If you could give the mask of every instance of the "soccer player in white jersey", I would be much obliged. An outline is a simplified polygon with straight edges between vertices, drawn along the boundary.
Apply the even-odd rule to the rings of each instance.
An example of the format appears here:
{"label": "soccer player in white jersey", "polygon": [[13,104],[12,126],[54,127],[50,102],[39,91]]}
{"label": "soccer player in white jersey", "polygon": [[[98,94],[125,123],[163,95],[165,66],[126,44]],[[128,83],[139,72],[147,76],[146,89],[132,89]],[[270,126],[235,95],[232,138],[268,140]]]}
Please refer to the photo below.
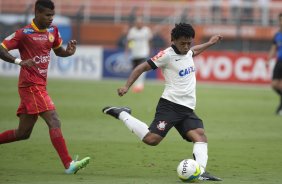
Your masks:
{"label": "soccer player in white jersey", "polygon": [[194,113],[196,102],[196,97],[195,90],[196,86],[195,67],[193,60],[193,57],[198,55],[206,49],[219,42],[223,37],[219,35],[215,35],[210,38],[208,42],[198,45],[192,46],[193,40],[195,36],[195,32],[191,24],[181,23],[175,25],[171,32],[171,37],[172,45],[152,58],[136,67],[132,72],[124,86],[118,89],[118,95],[121,96],[125,95],[128,91],[130,87],[141,74],[152,69],[161,68],[165,79],[165,89],[158,103],[156,110],[155,117],[150,127],[141,121],[135,118],[131,114],[131,109],[124,107],[106,107],[103,109],[103,113],[110,115],[124,122],[126,126],[142,140],[146,144],[153,146],[158,145],[163,139],[171,128],[175,127],[182,137],[186,140],[193,143],[193,158],[200,164],[201,170],[201,175],[198,179],[202,180],[221,181],[221,179],[210,174],[205,171],[208,159],[207,137],[206,137],[202,120]]}
{"label": "soccer player in white jersey", "polygon": [[[138,17],[135,21],[135,25],[131,28],[130,29],[127,36],[127,42],[128,42],[127,46],[127,50],[130,50],[133,70],[135,68],[140,64],[144,62],[149,58],[150,50],[150,43],[153,36],[151,31],[150,28],[144,25],[142,17]],[[144,84],[146,76],[144,72],[142,75],[140,75],[134,84],[132,88],[132,91],[136,93],[143,91],[144,88]]]}

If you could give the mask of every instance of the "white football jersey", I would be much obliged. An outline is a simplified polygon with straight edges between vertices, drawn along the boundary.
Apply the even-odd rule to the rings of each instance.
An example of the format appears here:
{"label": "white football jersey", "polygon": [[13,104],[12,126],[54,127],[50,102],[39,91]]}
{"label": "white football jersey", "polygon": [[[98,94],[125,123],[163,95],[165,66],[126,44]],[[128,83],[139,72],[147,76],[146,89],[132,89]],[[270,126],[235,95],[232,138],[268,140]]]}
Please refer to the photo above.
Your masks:
{"label": "white football jersey", "polygon": [[150,43],[149,43],[152,38],[152,34],[150,29],[147,27],[145,26],[140,29],[135,28],[137,27],[132,27],[129,31],[128,36],[127,34],[127,39],[130,40],[131,44],[130,45],[131,53],[133,58],[145,58],[149,57],[150,49]]}
{"label": "white football jersey", "polygon": [[153,69],[161,68],[163,74],[165,79],[165,89],[161,97],[175,103],[182,105],[194,110],[196,106],[196,84],[195,67],[193,59],[193,51],[190,49],[186,55],[180,55],[180,54],[176,47],[172,45],[172,46],[163,51],[159,52],[156,56],[147,61]]}

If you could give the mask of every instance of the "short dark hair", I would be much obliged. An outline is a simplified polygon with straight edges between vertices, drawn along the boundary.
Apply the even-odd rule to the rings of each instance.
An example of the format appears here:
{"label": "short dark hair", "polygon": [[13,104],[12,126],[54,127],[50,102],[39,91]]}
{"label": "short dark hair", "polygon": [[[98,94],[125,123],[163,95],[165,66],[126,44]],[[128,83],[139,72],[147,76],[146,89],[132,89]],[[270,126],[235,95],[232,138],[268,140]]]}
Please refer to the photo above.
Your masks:
{"label": "short dark hair", "polygon": [[37,0],[35,4],[35,10],[41,11],[45,8],[47,8],[53,10],[55,9],[55,7],[54,3],[50,0]]}
{"label": "short dark hair", "polygon": [[171,41],[175,39],[177,39],[183,36],[184,37],[189,38],[193,38],[195,37],[195,33],[194,29],[190,24],[184,23],[178,23],[180,24],[175,24],[175,27],[172,29],[171,34]]}

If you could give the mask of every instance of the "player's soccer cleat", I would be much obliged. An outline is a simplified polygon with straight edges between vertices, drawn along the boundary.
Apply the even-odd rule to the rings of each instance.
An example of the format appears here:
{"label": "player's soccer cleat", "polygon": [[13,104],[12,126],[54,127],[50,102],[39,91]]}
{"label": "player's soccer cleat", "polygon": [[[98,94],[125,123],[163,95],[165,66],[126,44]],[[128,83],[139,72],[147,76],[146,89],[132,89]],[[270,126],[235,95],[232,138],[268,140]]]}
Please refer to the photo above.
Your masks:
{"label": "player's soccer cleat", "polygon": [[222,181],[222,179],[217,177],[213,176],[207,172],[204,172],[203,174],[199,176],[198,180],[207,181]]}
{"label": "player's soccer cleat", "polygon": [[123,111],[127,112],[127,113],[131,114],[131,109],[127,107],[117,107],[109,106],[102,109],[103,113],[110,115],[116,118],[117,119],[119,118],[119,114]]}
{"label": "player's soccer cleat", "polygon": [[76,174],[79,170],[84,168],[89,164],[90,158],[91,157],[86,157],[84,158],[79,161],[77,160],[78,156],[75,161],[74,159],[70,164],[69,168],[65,170],[65,173],[68,174]]}

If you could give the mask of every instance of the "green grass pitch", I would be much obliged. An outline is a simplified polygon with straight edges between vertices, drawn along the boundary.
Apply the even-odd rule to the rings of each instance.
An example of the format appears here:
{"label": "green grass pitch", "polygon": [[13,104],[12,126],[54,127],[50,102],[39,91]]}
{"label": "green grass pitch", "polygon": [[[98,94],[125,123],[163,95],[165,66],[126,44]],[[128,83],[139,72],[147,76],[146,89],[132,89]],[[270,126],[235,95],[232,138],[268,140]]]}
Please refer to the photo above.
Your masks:
{"label": "green grass pitch", "polygon": [[[81,157],[88,156],[92,158],[86,169],[79,172],[75,175],[65,175],[63,167],[51,144],[46,124],[40,119],[37,123],[29,140],[8,144],[0,145],[0,184],[54,184],[144,184],[178,184],[183,183],[177,178],[176,168],[180,160],[187,158],[192,158],[192,144],[184,141],[173,128],[160,145],[153,147],[145,145],[120,122],[111,117],[102,114],[101,110],[104,106],[111,105],[130,106],[133,110],[133,115],[149,124],[153,118],[156,104],[163,90],[163,84],[159,82],[146,82],[145,91],[139,94],[134,94],[130,92],[124,97],[118,97],[115,90],[126,81],[97,81],[59,80],[49,79],[48,91],[56,105],[62,124],[62,129],[71,155],[77,154]],[[202,183],[243,184],[274,184],[281,183],[282,164],[282,118],[273,114],[278,103],[278,96],[268,87],[247,87],[198,84],[197,90],[197,106],[196,113],[203,119],[209,141],[209,158],[207,170],[217,176],[223,178],[223,182],[199,182]],[[15,114],[19,101],[17,90],[17,78],[0,77],[0,132],[17,127],[18,120]]]}

